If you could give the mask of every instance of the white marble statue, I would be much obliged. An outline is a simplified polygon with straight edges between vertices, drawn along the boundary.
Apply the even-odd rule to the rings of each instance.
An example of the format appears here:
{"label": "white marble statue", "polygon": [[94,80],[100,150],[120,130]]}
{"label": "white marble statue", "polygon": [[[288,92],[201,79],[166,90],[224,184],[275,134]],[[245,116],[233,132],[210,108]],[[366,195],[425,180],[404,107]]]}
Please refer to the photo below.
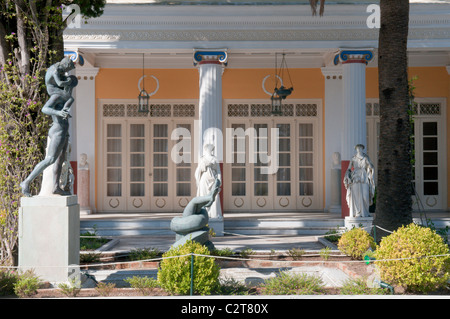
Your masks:
{"label": "white marble statue", "polygon": [[[200,159],[197,167],[195,173],[195,177],[197,185],[197,196],[205,196],[211,193],[211,190],[215,187],[216,179],[222,182],[221,176],[221,172],[219,163],[217,159],[213,153],[215,148],[213,144],[206,144],[203,148],[203,154]],[[208,214],[210,218],[220,218],[221,216],[220,202],[217,198],[215,202],[208,210]]]}
{"label": "white marble statue", "polygon": [[343,181],[344,185],[347,190],[346,196],[346,200],[350,210],[350,217],[370,217],[369,212],[369,207],[372,203],[375,191],[374,171],[374,167],[368,156],[363,152],[364,148],[363,144],[358,144],[355,146],[356,154],[351,159]]}

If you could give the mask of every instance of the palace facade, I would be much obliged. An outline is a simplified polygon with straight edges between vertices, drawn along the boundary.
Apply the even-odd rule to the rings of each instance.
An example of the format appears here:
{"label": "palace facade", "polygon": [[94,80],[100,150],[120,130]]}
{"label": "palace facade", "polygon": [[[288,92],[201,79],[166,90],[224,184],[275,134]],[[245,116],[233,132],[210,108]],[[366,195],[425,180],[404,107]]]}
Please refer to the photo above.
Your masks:
{"label": "palace facade", "polygon": [[[65,50],[77,63],[75,74],[78,78],[71,123],[72,165],[77,171],[80,154],[86,154],[89,165],[89,182],[75,187],[89,190],[89,209],[95,212],[180,212],[196,194],[194,172],[204,143],[214,144],[221,166],[223,181],[220,202],[223,212],[277,212],[282,211],[341,212],[340,161],[350,160],[356,144],[361,143],[376,167],[379,138],[379,122],[377,53],[378,39],[376,7],[367,8],[378,1],[351,1],[327,2],[324,16],[312,16],[309,1],[193,1],[175,0],[171,1],[143,1],[139,4],[129,1],[107,1],[103,16],[73,25],[64,32]],[[414,168],[416,195],[413,199],[415,208],[446,211],[450,207],[449,132],[450,113],[447,109],[450,96],[450,5],[443,2],[413,1],[411,5],[408,49],[410,78],[415,78],[415,105],[413,109],[415,155]],[[280,113],[274,115],[271,100],[275,85],[294,89],[282,102]],[[149,112],[138,112],[138,97],[143,87],[150,95]],[[268,174],[264,170],[275,164],[277,169]]]}

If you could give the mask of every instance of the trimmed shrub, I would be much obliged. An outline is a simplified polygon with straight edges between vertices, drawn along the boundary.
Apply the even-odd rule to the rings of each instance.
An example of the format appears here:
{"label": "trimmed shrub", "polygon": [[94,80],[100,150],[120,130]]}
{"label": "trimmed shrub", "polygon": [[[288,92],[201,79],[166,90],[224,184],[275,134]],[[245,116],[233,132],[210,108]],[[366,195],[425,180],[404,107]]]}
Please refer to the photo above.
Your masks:
{"label": "trimmed shrub", "polygon": [[[172,294],[188,295],[190,291],[191,277],[191,253],[202,255],[210,255],[210,251],[204,246],[196,242],[188,241],[185,244],[171,249],[163,254],[163,258],[178,256],[184,256],[180,257],[163,259],[160,264],[160,268],[158,272],[158,282],[162,288]],[[215,291],[218,287],[219,281],[220,268],[216,263],[214,258],[201,256],[194,256],[194,270],[193,289],[195,294],[208,295]]]}
{"label": "trimmed shrub", "polygon": [[375,249],[376,245],[374,240],[364,229],[360,228],[354,228],[342,234],[339,240],[338,245],[338,249],[353,259],[362,260],[365,252],[371,249]]}
{"label": "trimmed shrub", "polygon": [[281,271],[276,277],[270,278],[265,281],[264,286],[264,290],[265,294],[272,295],[312,295],[319,294],[323,293],[324,284],[321,277],[304,273],[290,273],[286,271]]}
{"label": "trimmed shrub", "polygon": [[409,225],[401,227],[388,236],[384,237],[381,241],[379,246],[375,252],[375,256],[377,260],[375,263],[379,270],[380,276],[382,280],[392,285],[404,287],[407,291],[425,293],[436,290],[446,285],[447,281],[450,277],[450,256],[428,257],[429,256],[445,255],[449,253],[449,248],[438,234],[430,228],[420,226],[413,223]]}

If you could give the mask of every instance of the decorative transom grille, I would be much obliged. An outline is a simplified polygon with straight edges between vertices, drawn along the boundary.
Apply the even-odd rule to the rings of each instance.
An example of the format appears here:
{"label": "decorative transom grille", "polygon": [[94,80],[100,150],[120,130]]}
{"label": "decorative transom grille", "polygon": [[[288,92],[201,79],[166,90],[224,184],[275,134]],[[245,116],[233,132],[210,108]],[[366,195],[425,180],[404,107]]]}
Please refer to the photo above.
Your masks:
{"label": "decorative transom grille", "polygon": [[270,116],[272,115],[271,111],[271,105],[269,104],[252,104],[250,107],[252,117],[263,117]]}
{"label": "decorative transom grille", "polygon": [[173,105],[173,116],[176,117],[195,117],[195,104],[177,104]]}
{"label": "decorative transom grille", "polygon": [[171,115],[171,105],[169,104],[151,104],[150,107],[150,116],[153,117],[170,117]]}
{"label": "decorative transom grille", "polygon": [[[227,113],[229,117],[246,117],[250,116],[255,117],[267,117],[272,116],[272,110],[270,104],[228,104],[227,109]],[[317,104],[283,104],[281,107],[281,116],[288,117],[292,117],[296,116],[303,117],[316,117],[318,114]]]}
{"label": "decorative transom grille", "polygon": [[122,104],[115,104],[111,103],[109,104],[104,104],[102,110],[104,117],[132,117],[136,118],[157,117],[172,117],[170,116],[179,117],[195,117],[196,109],[196,104],[150,104],[150,112],[147,113],[138,111],[138,106],[136,103]]}
{"label": "decorative transom grille", "polygon": [[420,103],[420,114],[423,115],[440,115],[441,113],[441,104],[439,103]]}
{"label": "decorative transom grille", "polygon": [[125,115],[125,105],[123,104],[104,104],[103,107],[103,116],[106,117],[124,117]]}
{"label": "decorative transom grille", "polygon": [[[414,102],[412,106],[412,114],[415,115],[430,115],[432,116],[441,115],[441,103],[437,103],[427,102],[422,103]],[[380,110],[379,103],[375,102],[371,103],[372,102],[368,102],[367,104],[366,102],[366,115],[369,116],[379,116],[380,114]]]}
{"label": "decorative transom grille", "polygon": [[248,117],[249,115],[249,105],[247,104],[229,104],[228,107],[228,116],[231,117]]}
{"label": "decorative transom grille", "polygon": [[148,113],[144,112],[139,112],[138,109],[138,105],[136,104],[127,104],[127,116],[130,117],[147,117],[148,115]]}
{"label": "decorative transom grille", "polygon": [[297,104],[296,107],[296,116],[309,117],[316,117],[318,114],[317,104]]}

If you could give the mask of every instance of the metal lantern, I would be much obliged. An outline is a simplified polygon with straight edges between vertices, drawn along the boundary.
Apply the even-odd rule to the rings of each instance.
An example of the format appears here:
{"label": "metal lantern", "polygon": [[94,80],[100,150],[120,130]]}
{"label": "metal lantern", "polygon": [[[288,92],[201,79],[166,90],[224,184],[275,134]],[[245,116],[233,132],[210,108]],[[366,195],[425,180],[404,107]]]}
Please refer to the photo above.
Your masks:
{"label": "metal lantern", "polygon": [[143,84],[143,88],[140,92],[139,96],[138,97],[138,111],[144,113],[148,113],[149,111],[149,105],[150,95],[146,92],[145,88],[144,63],[144,53],[143,56],[143,65],[142,70],[143,76],[142,78],[144,83]]}
{"label": "metal lantern", "polygon": [[[276,83],[274,91],[271,97],[272,115],[282,115],[282,100],[283,100],[292,93],[293,89],[292,83],[285,59],[285,54],[284,52],[280,69],[277,72],[277,54],[275,54],[275,73]],[[289,77],[291,83],[291,87],[289,88],[284,87],[283,82],[283,77],[285,69]],[[278,78],[281,82],[281,85],[278,89]]]}
{"label": "metal lantern", "polygon": [[149,94],[144,90],[146,89],[142,89],[140,92],[138,99],[138,111],[144,113],[148,113],[149,111],[149,102],[150,98]]}
{"label": "metal lantern", "polygon": [[271,97],[272,114],[275,115],[281,115],[282,113],[281,109],[282,103],[282,99],[275,91]]}

